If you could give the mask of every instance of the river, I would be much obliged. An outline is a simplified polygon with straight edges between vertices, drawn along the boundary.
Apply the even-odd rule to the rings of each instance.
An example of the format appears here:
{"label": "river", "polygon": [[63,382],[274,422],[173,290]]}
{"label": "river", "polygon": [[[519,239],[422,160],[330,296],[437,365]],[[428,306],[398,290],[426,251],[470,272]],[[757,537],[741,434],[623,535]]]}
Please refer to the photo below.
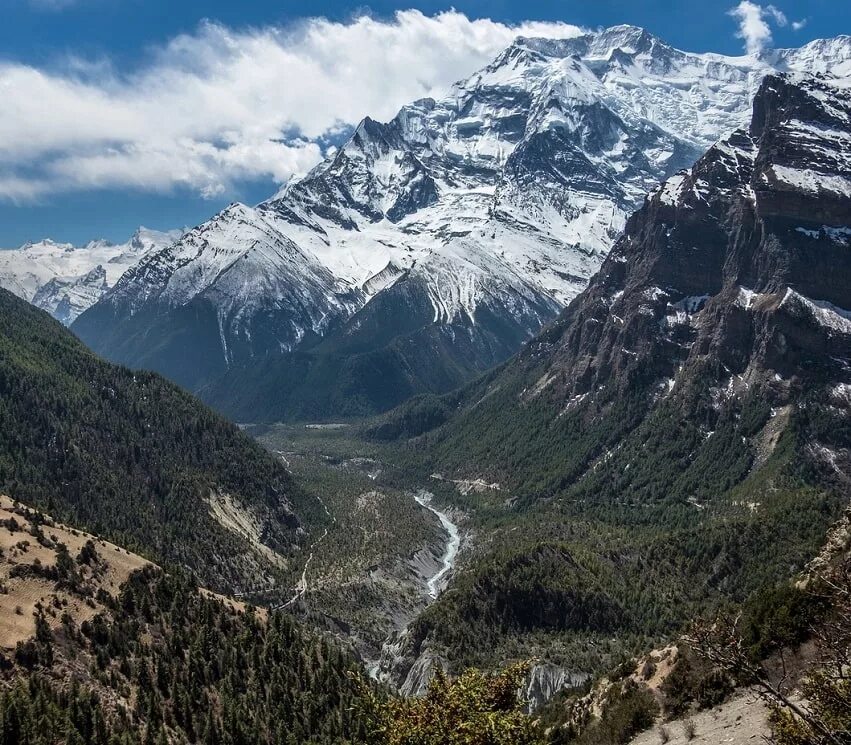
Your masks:
{"label": "river", "polygon": [[441,591],[441,586],[450,571],[454,568],[456,557],[460,547],[460,532],[458,526],[449,518],[447,514],[439,510],[431,504],[433,495],[429,492],[423,490],[415,494],[415,500],[423,507],[427,509],[437,516],[447,535],[446,544],[441,560],[441,569],[427,580],[428,595],[435,600]]}

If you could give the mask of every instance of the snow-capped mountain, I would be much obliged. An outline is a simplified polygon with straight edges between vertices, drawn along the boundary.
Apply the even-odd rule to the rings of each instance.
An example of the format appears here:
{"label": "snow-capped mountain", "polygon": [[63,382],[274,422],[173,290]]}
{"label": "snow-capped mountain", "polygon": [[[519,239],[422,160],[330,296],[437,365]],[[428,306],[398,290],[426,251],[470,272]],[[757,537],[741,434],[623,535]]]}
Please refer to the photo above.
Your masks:
{"label": "snow-capped mountain", "polygon": [[[699,589],[703,597],[743,597],[744,567],[752,566],[760,577],[773,564],[782,573],[803,565],[847,506],[851,478],[851,81],[788,74],[765,77],[756,95],[750,123],[714,144],[692,167],[672,177],[635,212],[598,273],[561,316],[507,364],[446,401],[398,408],[373,433],[383,437],[429,435],[415,442],[429,453],[429,465],[451,480],[502,484],[484,503],[499,509],[507,493],[527,508],[515,511],[503,531],[493,530],[480,554],[468,557],[463,579],[440,601],[441,611],[419,618],[388,648],[381,669],[404,691],[417,691],[437,665],[469,664],[471,640],[485,637],[490,665],[539,649],[558,650],[567,634],[600,634],[595,616],[547,615],[571,580],[549,583],[528,579],[529,564],[540,561],[549,577],[577,560],[572,550],[551,561],[562,541],[583,540],[575,528],[601,522],[605,536],[622,529],[623,543],[641,548],[612,555],[611,540],[591,538],[586,545],[596,555],[594,583],[602,582],[596,567],[611,566],[605,589],[614,607],[626,609],[650,565]],[[586,663],[585,648],[562,659],[569,670]],[[683,605],[674,629],[694,614],[694,606]],[[569,595],[571,608],[588,602]],[[814,528],[808,548],[799,541]],[[548,552],[530,556],[531,545]],[[658,607],[670,608],[670,595]]]}
{"label": "snow-capped mountain", "polygon": [[111,288],[122,274],[149,252],[163,247],[181,238],[182,231],[161,232],[140,227],[126,243],[116,244],[101,240],[93,241],[81,247],[49,240],[26,244],[16,249],[0,250],[0,286],[42,308],[67,325]]}
{"label": "snow-capped mountain", "polygon": [[[736,58],[678,51],[640,28],[620,26],[566,40],[519,39],[489,65],[455,86],[441,100],[423,99],[404,107],[390,123],[364,119],[347,142],[312,171],[254,209],[234,204],[171,247],[150,253],[74,325],[77,333],[97,350],[128,364],[153,367],[203,393],[211,402],[240,419],[340,413],[340,401],[358,399],[357,413],[384,408],[415,392],[445,390],[507,357],[582,290],[649,189],[693,162],[713,141],[747,122],[753,94],[766,73],[789,70],[837,75],[851,74],[851,37],[814,42],[802,48]],[[312,393],[343,376],[351,384],[302,409],[279,389],[295,368]],[[399,379],[396,393],[378,402],[373,383],[361,384],[371,374]],[[293,354],[311,354],[294,368]]]}
{"label": "snow-capped mountain", "polygon": [[[827,478],[841,477],[843,495],[851,482],[851,209],[851,81],[786,74],[766,77],[754,104],[752,122],[711,146],[695,165],[666,181],[630,218],[624,232],[589,285],[556,322],[536,337],[505,367],[467,390],[440,435],[443,464],[454,478],[478,477],[510,483],[528,478],[527,489],[546,496],[572,488],[590,487],[596,499],[684,499],[702,493],[714,500],[762,467],[787,428],[789,451],[819,464]],[[707,464],[739,471],[714,483],[707,480]],[[434,424],[420,412],[412,433],[421,434]],[[494,458],[494,442],[515,458],[510,464]],[[553,464],[547,479],[540,479],[540,462]],[[560,443],[565,457],[552,456],[553,443]],[[529,464],[523,476],[514,463]],[[394,422],[390,430],[411,431]]]}

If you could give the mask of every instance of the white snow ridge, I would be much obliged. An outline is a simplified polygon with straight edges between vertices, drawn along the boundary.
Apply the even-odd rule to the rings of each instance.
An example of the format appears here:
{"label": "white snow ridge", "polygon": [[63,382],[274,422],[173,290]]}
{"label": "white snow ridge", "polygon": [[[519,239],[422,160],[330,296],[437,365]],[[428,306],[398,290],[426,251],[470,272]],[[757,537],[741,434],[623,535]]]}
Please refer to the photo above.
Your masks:
{"label": "white snow ridge", "polygon": [[[200,298],[215,307],[223,358],[230,364],[236,348],[250,348],[253,355],[290,350],[340,324],[405,281],[426,286],[434,324],[477,324],[484,310],[531,335],[583,289],[621,232],[628,216],[658,184],[689,165],[716,139],[747,122],[753,93],[764,75],[775,70],[848,70],[851,66],[851,40],[846,37],[762,56],[729,57],[678,51],[639,27],[619,26],[563,40],[519,38],[488,66],[454,85],[444,98],[413,101],[386,124],[364,118],[348,142],[312,171],[255,208],[234,204],[172,245],[148,252],[100,299],[125,317],[150,307],[178,308]],[[27,285],[32,296],[34,280],[17,270],[5,283]],[[662,200],[676,200],[678,183],[671,181]],[[77,314],[89,301],[67,295]],[[266,318],[263,335],[257,333],[256,318]],[[102,281],[97,274],[85,286]]]}
{"label": "white snow ridge", "polygon": [[182,231],[161,232],[141,227],[125,244],[114,244],[101,240],[93,241],[81,247],[49,240],[26,244],[17,249],[0,250],[0,286],[52,314],[64,323],[69,324],[81,313],[92,305],[113,286],[123,273],[150,252],[173,243],[181,237]]}

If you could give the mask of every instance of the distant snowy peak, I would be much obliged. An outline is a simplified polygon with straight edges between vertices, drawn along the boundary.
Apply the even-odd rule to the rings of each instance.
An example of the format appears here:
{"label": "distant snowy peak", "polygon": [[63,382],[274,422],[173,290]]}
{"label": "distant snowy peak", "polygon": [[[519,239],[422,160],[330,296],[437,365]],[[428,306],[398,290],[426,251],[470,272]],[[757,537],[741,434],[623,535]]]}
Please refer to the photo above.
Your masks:
{"label": "distant snowy peak", "polygon": [[0,286],[44,309],[66,324],[70,324],[81,312],[95,303],[107,290],[111,288],[123,273],[147,253],[163,247],[179,239],[184,231],[178,230],[163,232],[140,227],[125,244],[113,244],[104,240],[93,240],[80,247],[47,239],[37,242],[29,242],[17,249],[0,250]]}
{"label": "distant snowy peak", "polygon": [[577,102],[600,101],[622,114],[627,111],[703,148],[747,121],[751,100],[762,78],[769,72],[800,72],[844,77],[851,74],[851,36],[812,41],[800,48],[768,50],[761,54],[733,57],[710,53],[694,53],[677,50],[641,28],[630,26],[616,26],[600,32],[560,40],[520,38],[493,63],[472,79],[480,81],[516,82],[528,77],[549,78],[552,70],[560,67],[570,71],[578,84],[569,94]]}
{"label": "distant snowy peak", "polygon": [[48,312],[63,324],[70,325],[80,313],[95,303],[109,288],[106,271],[102,265],[98,265],[83,276],[70,279],[55,277],[39,287],[31,300],[32,304]]}
{"label": "distant snowy peak", "polygon": [[824,75],[837,79],[846,78],[851,74],[851,35],[840,35],[826,39],[816,39],[799,48],[767,50],[760,55],[765,64],[781,72],[794,72]]}
{"label": "distant snowy peak", "polygon": [[[234,204],[172,245],[147,253],[74,328],[101,352],[126,338],[124,361],[171,364],[179,352],[164,354],[150,324],[186,325],[174,338],[197,337],[201,317],[216,352],[204,352],[216,364],[198,374],[183,367],[173,374],[188,386],[214,378],[223,363],[230,368],[306,347],[345,327],[348,348],[358,348],[350,337],[407,316],[406,334],[423,319],[448,330],[444,336],[478,364],[486,324],[492,333],[486,344],[502,353],[537,330],[583,290],[625,228],[627,218],[660,183],[693,164],[711,144],[748,123],[754,94],[767,74],[790,71],[851,73],[851,38],[842,37],[789,50],[740,57],[682,52],[638,27],[618,26],[564,40],[519,38],[488,65],[450,88],[445,96],[410,102],[389,123],[364,118],[347,141],[324,161],[256,207]],[[495,332],[512,341],[500,346],[493,341]],[[480,357],[492,365],[498,355]]]}

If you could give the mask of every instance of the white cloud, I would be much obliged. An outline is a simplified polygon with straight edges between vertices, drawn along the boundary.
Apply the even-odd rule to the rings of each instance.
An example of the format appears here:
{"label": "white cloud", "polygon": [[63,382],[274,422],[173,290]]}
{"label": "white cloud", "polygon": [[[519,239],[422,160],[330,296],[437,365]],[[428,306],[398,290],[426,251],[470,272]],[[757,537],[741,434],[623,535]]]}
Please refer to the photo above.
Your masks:
{"label": "white cloud", "polygon": [[791,26],[794,31],[799,31],[803,29],[807,25],[809,18],[804,18],[799,20],[791,22]]}
{"label": "white cloud", "polygon": [[769,5],[764,8],[764,13],[773,19],[777,24],[779,26],[783,27],[787,25],[788,21],[784,13],[772,5]]}
{"label": "white cloud", "polygon": [[489,20],[472,20],[454,10],[430,17],[410,9],[384,21],[362,16],[343,24],[314,18],[294,26],[235,31],[213,23],[203,24],[195,34],[179,36],[154,52],[142,68],[129,72],[114,69],[112,65],[77,60],[56,70],[0,61],[0,98],[5,102],[0,124],[0,198],[21,200],[56,191],[110,186],[157,190],[186,185],[205,195],[218,195],[238,179],[269,177],[281,182],[317,163],[322,153],[313,140],[368,115],[389,120],[404,103],[422,96],[436,94],[489,61],[518,35],[560,37],[579,34],[577,27],[554,23],[527,23],[511,26]]}
{"label": "white cloud", "polygon": [[[769,22],[773,21],[778,27],[784,27],[789,23],[785,14],[773,5],[762,6],[748,0],[742,0],[737,6],[730,10],[729,14],[738,20],[739,28],[736,36],[744,40],[747,54],[756,54],[772,44],[772,33]],[[799,22],[793,22],[792,26],[797,31]]]}

